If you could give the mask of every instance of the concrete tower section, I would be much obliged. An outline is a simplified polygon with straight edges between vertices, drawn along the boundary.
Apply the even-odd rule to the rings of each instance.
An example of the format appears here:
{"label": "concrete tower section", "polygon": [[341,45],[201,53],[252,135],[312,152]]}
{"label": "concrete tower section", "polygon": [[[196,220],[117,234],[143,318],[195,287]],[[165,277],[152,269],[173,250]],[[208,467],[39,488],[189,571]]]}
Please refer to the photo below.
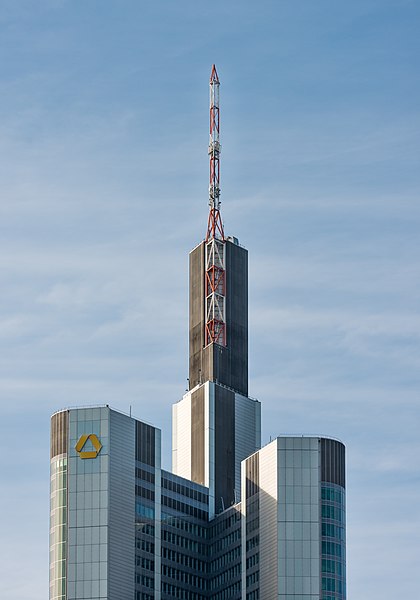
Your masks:
{"label": "concrete tower section", "polygon": [[205,257],[206,245],[204,241],[190,252],[189,323],[189,390],[206,381],[212,381],[228,387],[245,396],[248,394],[248,251],[239,245],[237,238],[227,238],[225,243],[226,261],[226,292],[225,296],[226,346],[215,343],[206,344],[205,339],[206,309],[206,299],[205,284],[206,272]]}
{"label": "concrete tower section", "polygon": [[256,400],[241,395],[230,389],[210,381],[208,381],[185,394],[181,401],[173,405],[172,469],[175,474],[205,486],[209,489],[209,514],[210,518],[239,501],[241,492],[241,461],[261,446],[260,421],[260,403]]}
{"label": "concrete tower section", "polygon": [[189,390],[173,408],[173,472],[209,488],[210,513],[217,514],[239,500],[241,491],[241,461],[261,447],[260,403],[248,396],[248,251],[238,244],[237,238],[228,238],[225,242],[225,272],[226,282],[225,301],[226,345],[213,342],[206,345],[206,243],[202,242],[190,252],[189,327]]}

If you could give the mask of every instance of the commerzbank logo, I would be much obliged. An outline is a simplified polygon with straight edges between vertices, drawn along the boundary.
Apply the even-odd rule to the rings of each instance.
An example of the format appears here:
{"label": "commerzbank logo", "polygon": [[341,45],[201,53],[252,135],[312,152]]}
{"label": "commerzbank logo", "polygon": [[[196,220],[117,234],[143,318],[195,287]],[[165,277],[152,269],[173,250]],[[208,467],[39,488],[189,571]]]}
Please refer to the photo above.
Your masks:
{"label": "commerzbank logo", "polygon": [[[96,458],[101,450],[102,446],[101,442],[95,434],[83,434],[79,439],[74,449],[78,452],[80,458],[85,459],[91,459]],[[86,450],[86,445],[89,450]]]}

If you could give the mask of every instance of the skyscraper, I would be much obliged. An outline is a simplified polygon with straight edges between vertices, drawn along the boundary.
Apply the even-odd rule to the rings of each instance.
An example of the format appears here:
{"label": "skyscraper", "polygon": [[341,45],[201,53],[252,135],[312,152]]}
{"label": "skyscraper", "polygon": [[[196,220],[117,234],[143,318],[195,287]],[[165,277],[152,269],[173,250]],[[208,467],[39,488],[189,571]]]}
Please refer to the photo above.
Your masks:
{"label": "skyscraper", "polygon": [[105,406],[60,410],[51,417],[51,449],[50,600],[208,600],[345,600],[345,451],[342,442],[327,437],[282,436],[261,448],[260,402],[248,397],[248,285],[247,252],[234,237],[225,237],[220,212],[219,161],[219,78],[213,65],[210,81],[210,208],[205,239],[190,252],[189,361],[189,390],[173,407],[173,473],[161,469],[161,430]]}

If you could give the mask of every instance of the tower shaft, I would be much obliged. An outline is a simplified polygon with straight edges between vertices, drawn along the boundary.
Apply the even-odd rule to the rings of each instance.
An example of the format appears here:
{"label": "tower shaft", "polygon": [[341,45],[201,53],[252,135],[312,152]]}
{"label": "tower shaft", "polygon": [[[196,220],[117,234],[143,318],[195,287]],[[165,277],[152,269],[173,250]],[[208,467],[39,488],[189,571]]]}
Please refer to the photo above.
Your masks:
{"label": "tower shaft", "polygon": [[226,302],[225,293],[226,289],[225,256],[225,239],[220,210],[220,117],[219,94],[220,83],[215,65],[213,64],[210,79],[210,137],[208,150],[210,162],[209,203],[210,208],[207,227],[205,254],[206,275],[205,282],[205,345],[216,343],[225,347],[227,343],[226,334]]}

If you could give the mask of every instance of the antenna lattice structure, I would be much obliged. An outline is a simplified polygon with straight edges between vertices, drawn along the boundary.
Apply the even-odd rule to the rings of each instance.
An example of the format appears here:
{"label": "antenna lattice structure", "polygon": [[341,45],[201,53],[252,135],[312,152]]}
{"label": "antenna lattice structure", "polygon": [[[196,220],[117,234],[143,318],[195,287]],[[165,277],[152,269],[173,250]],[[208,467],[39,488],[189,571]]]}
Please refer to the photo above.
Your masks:
{"label": "antenna lattice structure", "polygon": [[220,120],[219,91],[220,83],[215,65],[213,64],[210,79],[210,138],[208,150],[210,161],[209,204],[210,208],[205,242],[206,246],[206,283],[205,287],[206,299],[206,311],[205,344],[216,343],[226,347],[225,295],[226,291],[225,256],[226,246],[224,233],[220,210],[220,152],[221,148],[219,139],[220,131]]}
{"label": "antenna lattice structure", "polygon": [[220,118],[219,95],[220,82],[218,76],[215,65],[213,64],[210,79],[210,136],[208,153],[210,158],[209,204],[210,208],[207,231],[206,242],[214,236],[224,241],[224,235],[223,226],[220,213],[220,154],[221,148],[219,139],[220,133]]}

